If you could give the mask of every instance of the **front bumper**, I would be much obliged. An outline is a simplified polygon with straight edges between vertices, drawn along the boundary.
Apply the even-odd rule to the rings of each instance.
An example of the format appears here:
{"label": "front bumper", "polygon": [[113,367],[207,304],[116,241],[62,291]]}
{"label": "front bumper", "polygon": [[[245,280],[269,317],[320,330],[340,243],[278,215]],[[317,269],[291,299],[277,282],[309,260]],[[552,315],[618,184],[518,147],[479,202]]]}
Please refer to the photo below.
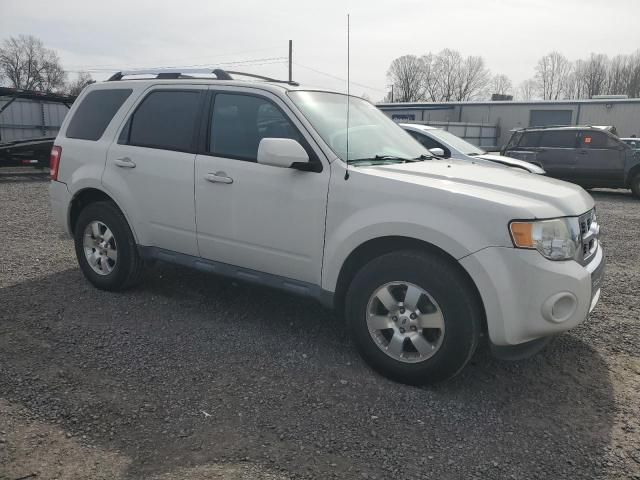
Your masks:
{"label": "front bumper", "polygon": [[490,341],[497,346],[514,346],[571,329],[586,319],[597,303],[600,296],[600,289],[604,273],[604,257],[602,248],[599,244],[590,264],[583,266],[574,261],[550,261],[536,251],[502,247],[490,247],[463,258],[460,262],[475,282],[484,304]]}

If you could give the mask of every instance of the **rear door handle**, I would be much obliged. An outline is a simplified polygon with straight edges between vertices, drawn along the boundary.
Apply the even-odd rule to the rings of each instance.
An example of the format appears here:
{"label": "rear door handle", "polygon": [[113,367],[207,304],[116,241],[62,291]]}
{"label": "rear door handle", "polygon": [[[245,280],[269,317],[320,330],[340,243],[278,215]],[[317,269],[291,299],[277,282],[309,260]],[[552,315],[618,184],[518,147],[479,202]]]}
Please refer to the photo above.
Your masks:
{"label": "rear door handle", "polygon": [[218,171],[220,172],[212,173],[208,173],[205,177],[206,180],[210,182],[215,183],[231,184],[233,183],[233,179],[232,178],[227,176],[225,172],[224,172]]}
{"label": "rear door handle", "polygon": [[119,167],[124,168],[135,168],[136,166],[135,162],[134,162],[128,157],[123,157],[114,160],[114,164]]}

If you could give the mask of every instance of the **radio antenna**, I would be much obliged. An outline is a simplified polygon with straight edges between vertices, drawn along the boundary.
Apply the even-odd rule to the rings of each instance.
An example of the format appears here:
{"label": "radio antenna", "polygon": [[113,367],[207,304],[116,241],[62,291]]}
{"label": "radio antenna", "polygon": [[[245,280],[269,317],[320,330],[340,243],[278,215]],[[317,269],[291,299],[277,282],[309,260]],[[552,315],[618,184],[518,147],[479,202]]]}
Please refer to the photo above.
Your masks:
{"label": "radio antenna", "polygon": [[344,179],[347,180],[349,179],[349,133],[350,109],[350,16],[351,15],[347,14],[347,101],[346,124],[346,166]]}

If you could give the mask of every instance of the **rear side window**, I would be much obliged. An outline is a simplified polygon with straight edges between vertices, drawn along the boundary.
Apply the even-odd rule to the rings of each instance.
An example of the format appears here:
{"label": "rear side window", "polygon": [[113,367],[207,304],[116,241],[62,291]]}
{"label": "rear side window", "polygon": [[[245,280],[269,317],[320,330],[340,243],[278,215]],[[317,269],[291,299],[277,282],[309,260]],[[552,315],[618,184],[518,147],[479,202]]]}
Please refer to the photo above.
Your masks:
{"label": "rear side window", "polygon": [[576,148],[576,132],[572,130],[556,130],[554,131],[546,131],[543,133],[540,145],[541,147],[560,148]]}
{"label": "rear side window", "polygon": [[218,156],[256,162],[259,142],[264,138],[288,138],[296,140],[305,146],[305,142],[297,130],[283,113],[272,103],[266,99],[254,96],[234,94],[216,94],[214,103],[208,152]]}
{"label": "rear side window", "polygon": [[90,92],[84,98],[74,114],[70,122],[66,132],[66,137],[70,138],[96,141],[101,137],[112,119],[124,102],[132,93],[132,89],[116,89],[108,90],[102,89]]}
{"label": "rear side window", "polygon": [[196,90],[184,91],[175,91],[153,91],[143,100],[130,119],[121,138],[120,142],[135,146],[190,152],[193,151],[193,140],[198,114],[202,101],[201,92]]}
{"label": "rear side window", "polygon": [[613,138],[606,134],[601,132],[586,131],[581,134],[580,143],[582,148],[607,149],[617,149],[620,147],[620,143]]}

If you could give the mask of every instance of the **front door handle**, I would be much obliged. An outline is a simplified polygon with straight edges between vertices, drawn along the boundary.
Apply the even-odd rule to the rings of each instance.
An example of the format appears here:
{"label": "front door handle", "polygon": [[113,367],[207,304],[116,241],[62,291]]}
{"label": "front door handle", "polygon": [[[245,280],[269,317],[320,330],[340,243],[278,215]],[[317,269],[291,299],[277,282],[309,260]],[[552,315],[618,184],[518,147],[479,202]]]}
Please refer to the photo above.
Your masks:
{"label": "front door handle", "polygon": [[215,183],[231,184],[233,183],[233,179],[232,178],[227,176],[225,172],[219,171],[220,172],[212,173],[208,173],[205,177],[206,180],[210,182]]}
{"label": "front door handle", "polygon": [[114,164],[119,167],[124,168],[135,168],[136,166],[135,162],[134,162],[128,157],[123,157],[114,160]]}

